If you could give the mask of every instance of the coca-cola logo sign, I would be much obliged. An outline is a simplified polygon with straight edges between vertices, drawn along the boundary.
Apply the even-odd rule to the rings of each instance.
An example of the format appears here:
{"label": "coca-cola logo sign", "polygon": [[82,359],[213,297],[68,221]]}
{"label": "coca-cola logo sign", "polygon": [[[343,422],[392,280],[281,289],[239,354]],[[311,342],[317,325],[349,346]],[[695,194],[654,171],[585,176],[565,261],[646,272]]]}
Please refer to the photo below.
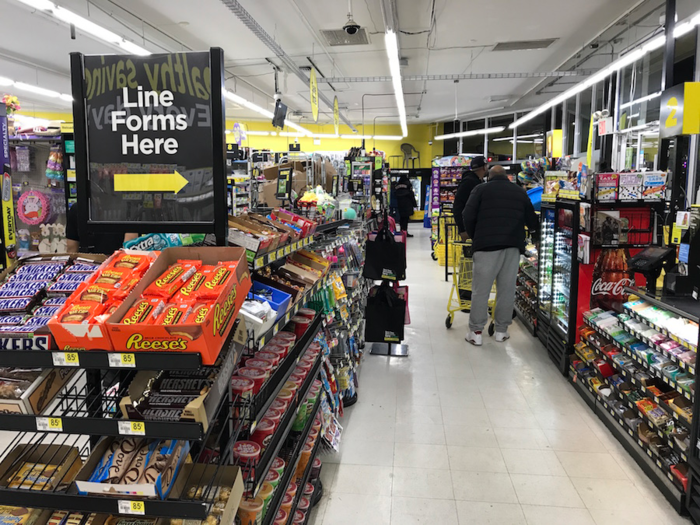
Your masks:
{"label": "coca-cola logo sign", "polygon": [[591,295],[608,295],[621,296],[624,292],[624,286],[631,286],[635,283],[631,279],[625,278],[612,282],[606,282],[601,278],[599,278],[593,282],[591,290]]}

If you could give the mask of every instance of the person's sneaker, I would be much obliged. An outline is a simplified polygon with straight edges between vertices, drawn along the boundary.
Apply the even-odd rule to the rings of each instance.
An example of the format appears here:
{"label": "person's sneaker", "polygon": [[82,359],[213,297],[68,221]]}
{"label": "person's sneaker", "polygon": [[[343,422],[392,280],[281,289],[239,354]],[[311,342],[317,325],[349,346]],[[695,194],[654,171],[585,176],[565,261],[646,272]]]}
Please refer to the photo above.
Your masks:
{"label": "person's sneaker", "polygon": [[415,236],[409,233],[407,233],[407,237],[412,238]]}
{"label": "person's sneaker", "polygon": [[481,346],[482,344],[482,332],[480,331],[476,331],[478,332],[470,331],[465,338],[466,341],[476,346]]}
{"label": "person's sneaker", "polygon": [[496,332],[495,334],[495,338],[497,342],[503,342],[510,338],[510,335],[506,332]]}

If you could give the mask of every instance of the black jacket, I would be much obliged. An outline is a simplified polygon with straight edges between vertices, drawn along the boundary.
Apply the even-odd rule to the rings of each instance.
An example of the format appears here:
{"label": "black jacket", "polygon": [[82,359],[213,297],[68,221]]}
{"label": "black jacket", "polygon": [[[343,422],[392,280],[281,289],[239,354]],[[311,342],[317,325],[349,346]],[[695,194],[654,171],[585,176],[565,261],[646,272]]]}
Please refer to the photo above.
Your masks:
{"label": "black jacket", "polygon": [[417,206],[413,187],[408,179],[404,180],[400,180],[396,185],[394,190],[396,198],[398,211],[401,218],[406,218],[411,216],[414,212],[414,210]]}
{"label": "black jacket", "polygon": [[473,241],[473,251],[491,251],[513,247],[518,248],[522,254],[525,249],[525,225],[534,236],[539,228],[539,222],[533,206],[525,190],[513,183],[505,176],[496,176],[487,183],[478,187],[472,192],[464,211],[463,218],[466,230]]}
{"label": "black jacket", "polygon": [[472,170],[464,173],[455,195],[455,198],[453,204],[453,215],[459,231],[460,233],[465,231],[465,227],[463,221],[463,215],[464,209],[474,188],[475,188],[483,182]]}

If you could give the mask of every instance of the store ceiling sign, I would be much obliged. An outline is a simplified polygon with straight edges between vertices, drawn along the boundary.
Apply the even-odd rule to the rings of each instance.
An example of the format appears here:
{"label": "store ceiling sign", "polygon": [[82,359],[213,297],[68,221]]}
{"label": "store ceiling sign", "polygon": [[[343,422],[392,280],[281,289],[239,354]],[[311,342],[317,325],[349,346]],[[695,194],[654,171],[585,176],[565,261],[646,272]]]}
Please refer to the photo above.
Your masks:
{"label": "store ceiling sign", "polygon": [[547,157],[559,158],[563,156],[563,131],[560,129],[557,129],[548,131],[546,136],[547,150]]}
{"label": "store ceiling sign", "polygon": [[613,134],[614,130],[613,129],[613,121],[612,117],[605,118],[599,119],[597,123],[598,127],[598,136],[604,136]]}
{"label": "store ceiling sign", "polygon": [[661,96],[660,109],[660,135],[661,139],[684,135],[700,134],[700,82],[693,82],[680,84],[664,91]]}
{"label": "store ceiling sign", "polygon": [[[74,99],[84,101],[84,120],[75,114],[76,156],[87,159],[86,196],[90,224],[157,223],[166,232],[176,232],[175,225],[192,232],[204,233],[212,230],[215,217],[216,187],[225,187],[224,170],[225,146],[221,92],[222,78],[212,71],[219,70],[217,58],[222,56],[220,50],[143,56],[111,55],[72,56]],[[82,77],[82,93],[76,93],[76,73]],[[162,232],[144,225],[139,231]],[[81,185],[81,165],[77,163],[78,184]],[[84,142],[81,137],[83,126],[76,125],[86,121]],[[76,58],[82,59],[82,63],[74,64]]]}
{"label": "store ceiling sign", "polygon": [[319,111],[319,102],[318,87],[315,69],[312,68],[310,74],[310,98],[313,118],[315,123],[318,121]]}

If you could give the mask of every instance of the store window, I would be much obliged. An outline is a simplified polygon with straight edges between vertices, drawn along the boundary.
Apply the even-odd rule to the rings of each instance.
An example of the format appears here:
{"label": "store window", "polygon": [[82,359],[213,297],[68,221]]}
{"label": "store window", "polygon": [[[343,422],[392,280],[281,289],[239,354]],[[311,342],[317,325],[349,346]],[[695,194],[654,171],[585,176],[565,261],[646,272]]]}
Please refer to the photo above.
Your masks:
{"label": "store window", "polygon": [[620,105],[618,118],[619,130],[623,130],[659,120],[660,97],[655,95],[660,93],[663,73],[663,48],[646,55],[642,59],[625,68],[621,72]]}
{"label": "store window", "polygon": [[514,122],[514,113],[505,115],[489,118],[487,127],[491,128],[503,126],[505,128],[502,132],[488,136],[488,155],[492,160],[507,161],[512,160],[513,152],[513,141],[512,143],[513,131],[508,126]]}
{"label": "store window", "polygon": [[587,89],[580,93],[580,110],[579,117],[580,125],[579,134],[580,138],[579,147],[579,153],[582,155],[588,152],[589,145],[590,127],[592,111],[592,89]]}
{"label": "store window", "polygon": [[575,134],[576,128],[575,129],[576,111],[576,98],[571,98],[564,103],[565,107],[564,109],[566,117],[566,128],[565,132],[566,150],[566,155],[573,155],[574,149]]}
{"label": "store window", "polygon": [[[462,149],[463,154],[478,154],[483,155],[484,149],[484,136],[481,134],[478,135],[462,137],[463,144]],[[486,126],[486,119],[480,119],[469,121],[462,123],[462,131],[468,131],[484,129]]]}
{"label": "store window", "polygon": [[695,64],[696,40],[696,31],[692,31],[676,39],[675,48],[674,65],[674,85],[686,82],[691,82],[694,80]]}
{"label": "store window", "polygon": [[[543,113],[528,121],[517,128],[517,137],[516,158],[519,160],[525,160],[531,158],[538,158],[543,156],[544,152],[547,124],[546,120],[548,113]],[[526,112],[518,114],[518,118],[524,116]]]}

